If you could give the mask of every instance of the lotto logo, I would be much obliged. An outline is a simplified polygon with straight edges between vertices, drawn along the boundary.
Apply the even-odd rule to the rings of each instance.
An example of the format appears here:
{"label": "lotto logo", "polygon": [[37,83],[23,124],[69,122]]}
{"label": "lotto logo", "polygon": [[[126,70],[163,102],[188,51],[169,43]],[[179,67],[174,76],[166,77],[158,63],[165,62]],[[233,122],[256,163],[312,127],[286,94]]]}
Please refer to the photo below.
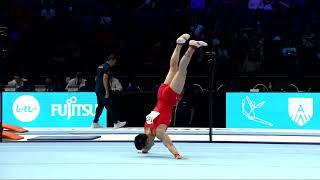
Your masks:
{"label": "lotto logo", "polygon": [[38,116],[40,112],[40,106],[38,100],[32,96],[28,95],[23,95],[19,97],[18,97],[13,104],[12,109],[14,115],[19,121],[26,122],[30,122],[36,119]]}

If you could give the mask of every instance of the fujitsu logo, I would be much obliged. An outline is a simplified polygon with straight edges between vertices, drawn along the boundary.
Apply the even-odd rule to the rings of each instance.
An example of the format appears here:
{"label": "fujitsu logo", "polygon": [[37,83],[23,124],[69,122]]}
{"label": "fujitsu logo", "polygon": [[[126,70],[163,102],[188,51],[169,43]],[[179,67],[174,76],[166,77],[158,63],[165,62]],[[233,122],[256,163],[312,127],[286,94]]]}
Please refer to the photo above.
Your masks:
{"label": "fujitsu logo", "polygon": [[97,104],[83,104],[77,103],[77,98],[74,96],[73,96],[66,100],[66,104],[52,104],[51,107],[51,116],[66,116],[68,120],[75,116],[79,117],[80,116],[95,116],[95,110],[97,106]]}

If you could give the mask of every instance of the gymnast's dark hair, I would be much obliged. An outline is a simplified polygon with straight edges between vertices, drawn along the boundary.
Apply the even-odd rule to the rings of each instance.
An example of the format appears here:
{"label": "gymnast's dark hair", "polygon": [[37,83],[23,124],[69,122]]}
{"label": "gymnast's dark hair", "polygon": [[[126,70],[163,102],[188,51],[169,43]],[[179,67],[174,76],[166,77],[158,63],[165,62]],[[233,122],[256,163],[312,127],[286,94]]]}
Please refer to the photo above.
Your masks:
{"label": "gymnast's dark hair", "polygon": [[147,145],[147,140],[148,136],[145,134],[140,134],[135,137],[135,141],[134,141],[136,149],[139,150],[140,150]]}

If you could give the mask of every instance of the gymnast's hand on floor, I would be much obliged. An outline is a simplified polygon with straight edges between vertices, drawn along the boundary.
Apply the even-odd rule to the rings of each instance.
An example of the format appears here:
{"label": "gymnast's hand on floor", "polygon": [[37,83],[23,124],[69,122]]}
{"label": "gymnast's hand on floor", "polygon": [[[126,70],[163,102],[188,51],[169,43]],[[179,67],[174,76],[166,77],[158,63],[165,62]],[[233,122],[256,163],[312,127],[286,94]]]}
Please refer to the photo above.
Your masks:
{"label": "gymnast's hand on floor", "polygon": [[177,156],[176,154],[174,158],[178,160],[187,160],[188,158],[182,156],[178,154]]}

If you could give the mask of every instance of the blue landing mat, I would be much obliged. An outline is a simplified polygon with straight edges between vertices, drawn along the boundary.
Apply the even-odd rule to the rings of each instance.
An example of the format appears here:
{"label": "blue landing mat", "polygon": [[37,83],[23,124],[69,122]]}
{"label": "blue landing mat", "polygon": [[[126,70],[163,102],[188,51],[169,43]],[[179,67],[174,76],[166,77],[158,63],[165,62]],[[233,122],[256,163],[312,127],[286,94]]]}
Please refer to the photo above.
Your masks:
{"label": "blue landing mat", "polygon": [[102,137],[100,136],[39,136],[32,138],[28,139],[28,141],[47,141],[45,142],[50,141],[85,141],[92,140]]}

